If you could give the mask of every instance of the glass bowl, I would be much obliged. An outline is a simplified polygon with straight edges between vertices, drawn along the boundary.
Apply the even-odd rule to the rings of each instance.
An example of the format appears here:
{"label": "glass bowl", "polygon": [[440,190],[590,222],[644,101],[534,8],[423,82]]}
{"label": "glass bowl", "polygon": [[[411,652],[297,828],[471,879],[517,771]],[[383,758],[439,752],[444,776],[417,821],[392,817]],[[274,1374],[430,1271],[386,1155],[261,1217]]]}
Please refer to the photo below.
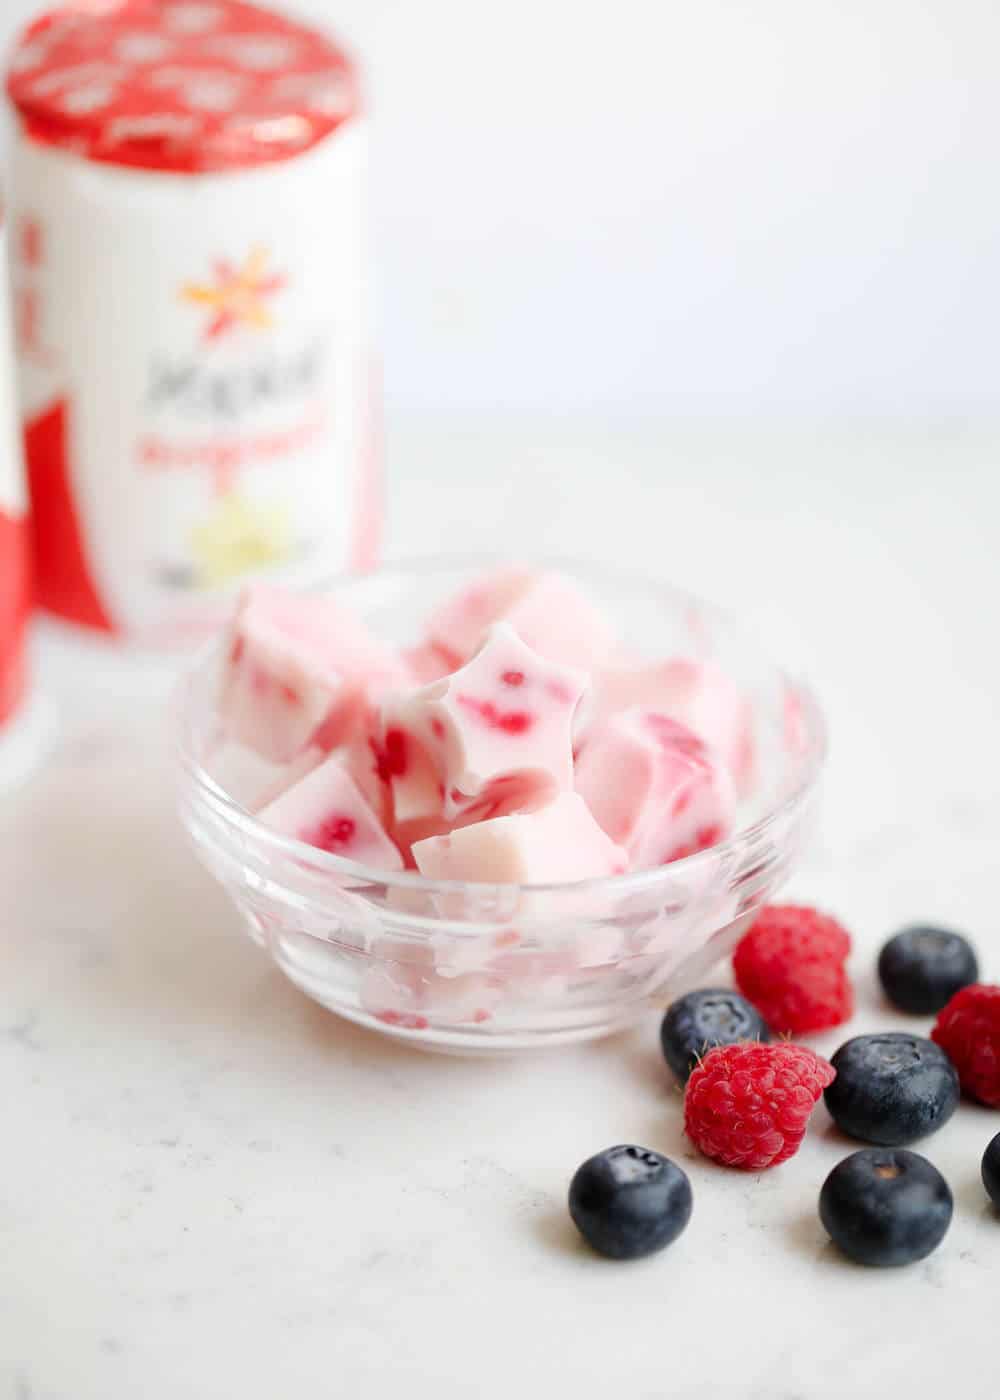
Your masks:
{"label": "glass bowl", "polygon": [[[549,887],[433,882],[417,874],[375,871],[272,832],[231,799],[210,774],[222,737],[215,706],[220,648],[210,647],[181,682],[176,706],[181,817],[204,863],[228,890],[250,933],[298,988],[340,1016],[419,1047],[464,1053],[521,1051],[601,1037],[628,1026],[652,1005],[662,1005],[703,978],[731,949],[762,904],[772,900],[797,861],[807,831],[825,751],[824,721],[808,689],[766,659],[748,634],[715,607],[659,582],[601,566],[545,561],[571,574],[612,617],[627,648],[650,660],[677,654],[714,659],[746,693],[751,707],[754,767],[752,793],[742,801],[736,834],[716,847],[654,870]],[[362,577],[337,577],[322,589],[353,609],[383,638],[412,644],[432,606],[498,561],[479,558],[394,565]]]}

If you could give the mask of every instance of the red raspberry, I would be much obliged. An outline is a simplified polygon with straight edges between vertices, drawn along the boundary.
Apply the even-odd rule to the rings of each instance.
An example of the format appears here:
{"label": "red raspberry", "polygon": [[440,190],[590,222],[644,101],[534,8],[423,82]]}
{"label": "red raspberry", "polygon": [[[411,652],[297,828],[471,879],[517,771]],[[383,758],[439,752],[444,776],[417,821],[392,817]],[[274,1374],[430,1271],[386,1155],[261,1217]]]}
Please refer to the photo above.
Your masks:
{"label": "red raspberry", "polygon": [[724,1165],[755,1171],[779,1164],[795,1154],[802,1141],[810,1115],[824,1088],[836,1078],[833,1066],[809,1049],[799,1045],[746,1042],[712,1049],[690,1075],[685,1096],[685,1130],[697,1147],[708,1157]]}
{"label": "red raspberry", "polygon": [[1000,986],[973,984],[958,991],[940,1012],[931,1034],[933,1040],[945,1051],[956,1067],[963,1090],[970,1096],[991,1107],[1000,1107]]}
{"label": "red raspberry", "polygon": [[851,948],[851,937],[836,920],[807,906],[766,906],[737,946],[732,963],[738,988],[757,1008],[773,1031],[779,1034],[800,1034],[835,1026],[850,1019],[854,1006],[853,989],[844,965]]}

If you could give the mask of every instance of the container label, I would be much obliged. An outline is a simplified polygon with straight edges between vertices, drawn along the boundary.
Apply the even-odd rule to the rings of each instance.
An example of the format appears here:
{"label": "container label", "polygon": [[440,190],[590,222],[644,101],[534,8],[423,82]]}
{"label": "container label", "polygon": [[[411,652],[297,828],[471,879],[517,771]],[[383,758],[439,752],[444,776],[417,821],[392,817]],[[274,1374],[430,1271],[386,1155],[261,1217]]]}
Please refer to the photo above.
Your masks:
{"label": "container label", "polygon": [[6,278],[0,276],[0,727],[6,724],[20,707],[25,689],[25,637],[30,607],[29,543],[20,436],[17,432],[13,385],[13,364],[10,349],[10,328]]}
{"label": "container label", "polygon": [[79,621],[156,642],[178,640],[219,620],[233,586],[258,569],[295,582],[348,565],[355,531],[368,361],[359,183],[363,168],[363,134],[351,123],[299,159],[236,174],[177,177],[93,165],[21,139],[14,186],[20,235],[14,249],[18,339],[33,499],[37,500],[41,596],[45,605]]}

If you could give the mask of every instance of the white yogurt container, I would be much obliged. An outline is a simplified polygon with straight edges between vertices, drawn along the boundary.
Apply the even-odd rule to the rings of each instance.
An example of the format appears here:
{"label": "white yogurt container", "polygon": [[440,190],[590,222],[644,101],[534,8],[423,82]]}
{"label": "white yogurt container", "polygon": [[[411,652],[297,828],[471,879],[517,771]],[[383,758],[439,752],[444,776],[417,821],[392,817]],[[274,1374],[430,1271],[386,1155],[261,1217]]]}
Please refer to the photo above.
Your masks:
{"label": "white yogurt container", "polygon": [[[9,310],[6,281],[0,277],[0,790],[21,778],[33,765],[49,728],[50,709],[41,702],[31,686],[27,655],[27,632],[32,600],[29,517],[23,473],[22,448],[14,397],[14,370],[10,339]],[[0,263],[6,241],[6,230],[0,222]]]}
{"label": "white yogurt container", "polygon": [[36,535],[39,602],[62,619],[141,645],[170,646],[198,637],[221,618],[231,592],[253,573],[300,585],[333,569],[370,566],[377,549],[379,508],[363,218],[366,148],[355,67],[325,36],[239,0],[101,0],[49,14],[29,27],[12,57],[7,86],[19,120],[13,163],[13,277],[21,402]]}

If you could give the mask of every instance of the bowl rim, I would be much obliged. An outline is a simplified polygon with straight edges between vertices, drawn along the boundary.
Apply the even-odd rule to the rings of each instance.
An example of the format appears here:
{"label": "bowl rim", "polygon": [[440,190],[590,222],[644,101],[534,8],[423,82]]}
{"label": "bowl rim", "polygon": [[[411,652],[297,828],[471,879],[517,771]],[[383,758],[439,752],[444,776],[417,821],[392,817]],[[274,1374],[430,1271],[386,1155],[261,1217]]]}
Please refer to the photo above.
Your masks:
{"label": "bowl rim", "polygon": [[[342,887],[360,895],[357,885],[380,885],[416,894],[462,895],[473,898],[533,895],[563,898],[612,894],[623,898],[725,862],[805,804],[813,794],[829,751],[828,729],[823,711],[810,683],[775,663],[763,648],[758,653],[797,698],[807,741],[800,759],[803,771],[778,803],[712,847],[653,869],[572,881],[529,884],[433,880],[411,870],[391,871],[356,862],[273,831],[234,800],[210,775],[193,753],[191,743],[190,693],[209,663],[215,660],[229,623],[220,628],[191,658],[175,685],[171,706],[176,757],[200,797],[244,836],[297,864],[307,861],[312,870],[341,877]],[[491,569],[516,564],[527,568],[554,569],[592,579],[601,575],[619,585],[655,590],[748,638],[744,624],[726,609],[663,578],[600,561],[546,556],[519,556],[515,562],[501,553],[454,554],[394,559],[362,573],[341,571],[316,580],[301,592],[325,592],[378,579],[427,574],[450,569]]]}

